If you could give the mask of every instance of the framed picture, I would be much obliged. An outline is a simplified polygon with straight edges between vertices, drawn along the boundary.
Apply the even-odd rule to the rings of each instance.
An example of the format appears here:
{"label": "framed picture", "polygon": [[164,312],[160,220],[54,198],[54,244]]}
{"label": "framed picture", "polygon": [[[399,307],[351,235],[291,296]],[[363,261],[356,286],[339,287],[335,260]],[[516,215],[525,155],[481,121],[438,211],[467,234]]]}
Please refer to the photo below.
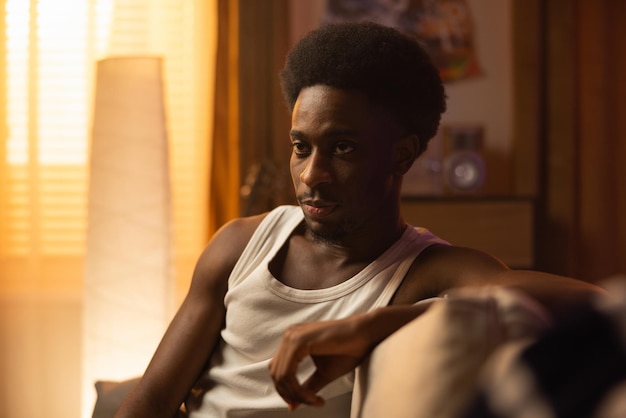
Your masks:
{"label": "framed picture", "polygon": [[447,82],[463,79],[479,75],[481,71],[475,50],[474,23],[469,3],[465,0],[423,0],[401,1],[379,0],[327,0],[326,9],[321,23],[328,23],[352,21],[370,21],[396,28],[419,39],[427,50],[440,71],[443,80]]}

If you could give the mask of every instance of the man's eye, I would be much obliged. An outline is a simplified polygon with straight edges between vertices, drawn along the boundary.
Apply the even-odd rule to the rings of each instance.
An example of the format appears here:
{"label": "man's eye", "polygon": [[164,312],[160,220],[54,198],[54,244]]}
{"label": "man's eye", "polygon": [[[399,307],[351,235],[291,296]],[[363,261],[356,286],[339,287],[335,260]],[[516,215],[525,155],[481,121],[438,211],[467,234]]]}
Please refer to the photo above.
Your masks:
{"label": "man's eye", "polygon": [[292,142],[292,144],[293,152],[297,155],[306,155],[309,151],[309,147],[305,144],[301,142]]}
{"label": "man's eye", "polygon": [[335,146],[335,153],[338,154],[346,154],[351,152],[354,151],[355,147],[350,143],[346,142],[338,142]]}

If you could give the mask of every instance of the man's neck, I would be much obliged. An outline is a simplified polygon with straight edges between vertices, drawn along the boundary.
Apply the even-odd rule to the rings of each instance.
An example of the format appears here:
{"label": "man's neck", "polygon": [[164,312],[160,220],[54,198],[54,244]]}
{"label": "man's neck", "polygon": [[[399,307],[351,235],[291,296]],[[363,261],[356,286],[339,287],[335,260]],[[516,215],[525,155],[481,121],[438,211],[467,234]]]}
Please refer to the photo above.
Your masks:
{"label": "man's neck", "polygon": [[345,263],[360,262],[371,262],[377,258],[401,237],[406,228],[406,224],[400,217],[396,217],[393,223],[388,221],[384,222],[377,220],[366,226],[352,231],[340,237],[329,237],[318,235],[304,224],[301,232],[306,240],[310,242],[317,249],[316,252],[337,259],[342,259]]}

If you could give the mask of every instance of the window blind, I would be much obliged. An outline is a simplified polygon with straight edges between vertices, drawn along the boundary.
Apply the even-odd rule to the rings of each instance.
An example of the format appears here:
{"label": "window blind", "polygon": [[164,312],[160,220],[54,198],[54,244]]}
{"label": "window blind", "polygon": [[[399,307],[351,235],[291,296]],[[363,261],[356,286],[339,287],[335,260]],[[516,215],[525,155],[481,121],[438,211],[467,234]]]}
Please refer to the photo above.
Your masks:
{"label": "window blind", "polygon": [[[208,102],[210,74],[208,60],[211,27],[206,25],[207,5],[200,0],[6,0],[4,9],[0,63],[5,73],[0,113],[3,118],[5,135],[0,139],[0,245],[0,256],[5,260],[38,260],[57,257],[81,258],[84,252],[86,220],[89,148],[95,61],[106,56],[127,55],[159,55],[164,61],[167,117],[172,181],[174,237],[176,258],[185,264],[179,269],[185,275],[191,270],[189,264],[197,255],[205,241],[207,149],[209,119]],[[0,279],[8,277],[5,270]]]}

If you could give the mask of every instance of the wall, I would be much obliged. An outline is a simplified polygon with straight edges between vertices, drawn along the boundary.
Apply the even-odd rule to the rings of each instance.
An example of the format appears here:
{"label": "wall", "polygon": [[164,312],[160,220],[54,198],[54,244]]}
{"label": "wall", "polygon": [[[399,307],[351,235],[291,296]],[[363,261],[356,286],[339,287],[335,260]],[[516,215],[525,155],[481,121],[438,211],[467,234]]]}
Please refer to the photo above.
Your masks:
{"label": "wall", "polygon": [[0,296],[0,416],[9,418],[37,418],[41,417],[62,418],[71,418],[80,416],[81,303],[79,294],[60,292],[43,294],[34,292],[2,292]]}

